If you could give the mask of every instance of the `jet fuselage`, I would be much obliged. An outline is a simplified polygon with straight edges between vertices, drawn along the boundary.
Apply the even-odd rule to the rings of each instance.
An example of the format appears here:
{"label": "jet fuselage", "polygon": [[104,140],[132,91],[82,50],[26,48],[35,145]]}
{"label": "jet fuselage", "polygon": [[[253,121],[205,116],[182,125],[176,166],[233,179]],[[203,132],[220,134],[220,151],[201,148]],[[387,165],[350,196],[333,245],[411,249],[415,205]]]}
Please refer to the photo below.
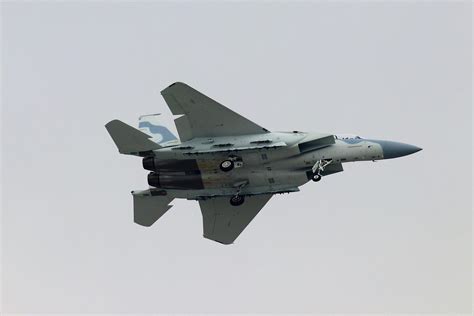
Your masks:
{"label": "jet fuselage", "polygon": [[[145,158],[144,167],[152,172],[149,176],[149,184],[154,187],[171,191],[175,196],[190,199],[199,199],[204,189],[207,196],[233,195],[239,193],[243,195],[269,193],[281,193],[298,191],[297,187],[311,180],[311,172],[314,165],[319,161],[329,162],[322,176],[342,171],[342,167],[333,169],[333,166],[339,166],[343,163],[362,161],[373,161],[399,157],[413,153],[421,149],[415,146],[395,142],[365,139],[358,137],[335,137],[333,144],[320,144],[312,145],[312,141],[327,137],[334,137],[329,134],[294,132],[278,132],[255,135],[248,135],[229,137],[199,138],[176,145],[155,150],[153,158]],[[219,171],[219,163],[230,156],[236,157],[239,164],[230,172]],[[244,186],[239,186],[239,180],[246,181]],[[154,158],[154,165],[145,164]],[[233,148],[226,152],[225,147]]]}
{"label": "jet fuselage", "polygon": [[139,119],[138,130],[116,119],[107,123],[106,128],[120,153],[142,157],[144,169],[149,170],[148,181],[149,189],[132,191],[133,201],[134,222],[143,226],[151,226],[170,209],[175,198],[195,199],[199,202],[203,220],[203,236],[223,244],[232,244],[241,233],[271,198],[275,194],[287,193],[299,191],[298,187],[311,180],[317,182],[326,176],[343,171],[343,163],[362,161],[372,161],[400,157],[422,150],[415,146],[395,142],[366,139],[355,136],[340,136],[324,133],[284,132],[272,132],[224,106],[182,82],[177,82],[160,91],[172,114],[178,116],[174,121],[179,138],[154,119],[160,114],[142,115]]}

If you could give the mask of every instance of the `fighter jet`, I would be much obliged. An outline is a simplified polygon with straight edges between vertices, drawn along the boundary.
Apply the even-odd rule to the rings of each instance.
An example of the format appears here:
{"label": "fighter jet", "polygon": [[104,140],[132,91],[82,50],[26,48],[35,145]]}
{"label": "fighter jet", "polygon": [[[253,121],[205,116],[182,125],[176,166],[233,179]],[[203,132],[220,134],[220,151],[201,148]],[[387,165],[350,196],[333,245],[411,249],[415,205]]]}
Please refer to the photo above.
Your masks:
{"label": "fighter jet", "polygon": [[334,134],[296,131],[284,132],[272,132],[236,113],[184,83],[177,82],[164,89],[161,93],[173,115],[180,116],[174,120],[179,139],[165,127],[153,121],[156,115],[140,116],[138,130],[116,119],[104,125],[121,154],[142,157],[142,167],[150,172],[147,178],[149,189],[132,191],[134,210],[134,222],[144,226],[151,226],[171,208],[173,199],[178,198],[198,201],[202,212],[204,237],[225,244],[232,244],[273,195],[300,191],[299,187],[310,181],[319,182],[325,177],[343,171],[343,163],[397,158],[421,151],[419,147],[397,142],[362,138],[358,136],[338,136]]}

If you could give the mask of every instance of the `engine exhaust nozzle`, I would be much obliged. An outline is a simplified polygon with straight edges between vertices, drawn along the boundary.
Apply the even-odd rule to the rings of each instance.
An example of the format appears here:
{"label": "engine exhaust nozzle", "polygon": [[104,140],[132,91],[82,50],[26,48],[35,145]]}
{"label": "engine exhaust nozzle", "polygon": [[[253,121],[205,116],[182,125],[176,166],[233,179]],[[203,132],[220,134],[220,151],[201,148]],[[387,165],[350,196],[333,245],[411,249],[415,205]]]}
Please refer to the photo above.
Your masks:
{"label": "engine exhaust nozzle", "polygon": [[157,170],[155,168],[155,158],[151,156],[150,156],[143,158],[142,162],[143,168],[146,170],[153,171]]}
{"label": "engine exhaust nozzle", "polygon": [[147,178],[148,182],[149,185],[155,187],[160,187],[160,183],[159,174],[152,172],[150,173],[149,173]]}

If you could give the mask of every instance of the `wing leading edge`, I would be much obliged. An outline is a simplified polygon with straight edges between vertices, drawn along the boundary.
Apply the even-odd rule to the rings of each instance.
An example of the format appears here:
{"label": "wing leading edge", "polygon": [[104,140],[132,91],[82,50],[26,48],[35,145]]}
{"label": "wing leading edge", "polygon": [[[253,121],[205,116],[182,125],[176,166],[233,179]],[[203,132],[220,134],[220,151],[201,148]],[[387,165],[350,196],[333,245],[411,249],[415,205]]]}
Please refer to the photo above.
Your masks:
{"label": "wing leading edge", "polygon": [[231,244],[241,233],[271,198],[273,194],[263,194],[265,195],[246,196],[245,201],[241,206],[234,206],[230,205],[228,197],[217,197],[199,201],[203,218],[203,225],[204,237],[224,244]]}
{"label": "wing leading edge", "polygon": [[244,117],[236,113],[189,86],[181,82],[177,82],[164,89],[161,93],[173,115],[183,115],[175,120],[175,124],[182,142],[199,137],[211,137],[241,135],[258,134],[267,133],[267,130]]}

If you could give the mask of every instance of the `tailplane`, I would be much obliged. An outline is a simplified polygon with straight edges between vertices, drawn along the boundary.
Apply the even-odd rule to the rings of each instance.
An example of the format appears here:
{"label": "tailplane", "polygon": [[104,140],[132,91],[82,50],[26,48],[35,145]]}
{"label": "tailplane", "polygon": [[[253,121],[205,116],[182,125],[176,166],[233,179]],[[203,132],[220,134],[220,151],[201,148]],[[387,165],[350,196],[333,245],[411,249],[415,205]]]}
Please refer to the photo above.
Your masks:
{"label": "tailplane", "polygon": [[134,204],[134,222],[140,225],[148,227],[152,225],[173,206],[168,204],[175,198],[169,195],[164,191],[149,189],[150,190],[136,191],[132,191],[133,198]]}

